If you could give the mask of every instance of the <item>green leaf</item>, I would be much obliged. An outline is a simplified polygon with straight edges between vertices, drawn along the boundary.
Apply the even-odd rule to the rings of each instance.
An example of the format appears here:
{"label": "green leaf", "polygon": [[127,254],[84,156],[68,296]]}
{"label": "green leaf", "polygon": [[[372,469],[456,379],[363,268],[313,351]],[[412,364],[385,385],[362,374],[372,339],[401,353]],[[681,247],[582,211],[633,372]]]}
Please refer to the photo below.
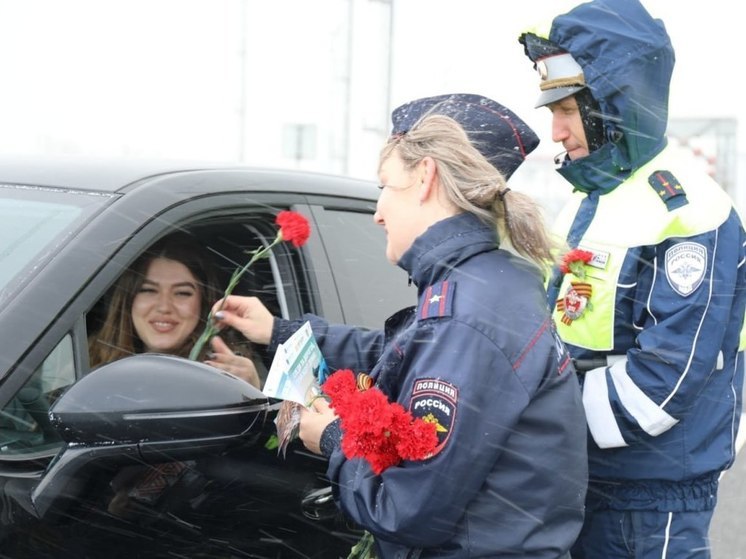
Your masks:
{"label": "green leaf", "polygon": [[272,434],[265,443],[264,447],[269,450],[271,450],[275,449],[279,447],[279,440],[277,436],[278,435]]}
{"label": "green leaf", "polygon": [[585,266],[584,262],[577,260],[579,261],[574,261],[569,264],[569,268],[572,273],[577,277],[581,279],[585,279],[586,274],[585,270]]}

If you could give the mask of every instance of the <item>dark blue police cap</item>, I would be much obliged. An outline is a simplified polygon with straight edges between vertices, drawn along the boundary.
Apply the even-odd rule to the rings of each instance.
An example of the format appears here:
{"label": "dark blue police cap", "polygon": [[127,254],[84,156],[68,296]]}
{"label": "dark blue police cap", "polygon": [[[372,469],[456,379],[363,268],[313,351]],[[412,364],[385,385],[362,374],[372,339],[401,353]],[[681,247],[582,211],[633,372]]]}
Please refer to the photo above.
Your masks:
{"label": "dark blue police cap", "polygon": [[539,138],[529,126],[509,109],[491,99],[475,94],[447,94],[419,99],[401,105],[392,112],[392,135],[406,134],[423,116],[434,114],[451,117],[462,126],[476,149],[508,179],[539,143]]}

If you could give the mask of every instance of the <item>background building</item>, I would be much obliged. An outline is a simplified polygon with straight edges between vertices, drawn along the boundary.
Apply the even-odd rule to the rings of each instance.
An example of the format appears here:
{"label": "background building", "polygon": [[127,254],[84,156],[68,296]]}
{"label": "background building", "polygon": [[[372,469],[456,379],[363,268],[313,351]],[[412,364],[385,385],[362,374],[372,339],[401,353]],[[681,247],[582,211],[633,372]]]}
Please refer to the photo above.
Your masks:
{"label": "background building", "polygon": [[[561,150],[549,140],[549,112],[533,109],[537,80],[516,38],[539,18],[549,18],[574,5],[576,0],[531,0],[505,7],[494,0],[191,0],[29,0],[22,2],[0,0],[0,151],[7,153],[81,154],[91,157],[105,156],[233,161],[253,165],[307,169],[375,179],[378,151],[389,129],[390,109],[412,98],[450,92],[484,93],[514,109],[546,139],[512,179],[512,186],[538,195],[550,214],[568,192],[567,186],[553,170],[552,158]],[[717,25],[702,26],[699,15],[667,0],[642,0],[651,12],[664,20],[676,47],[677,59],[671,102],[671,134],[729,189],[740,207],[744,207],[738,123],[746,117],[746,107],[738,98],[730,59],[720,53],[737,51],[737,19],[728,16],[726,0],[710,0],[708,17],[717,18]]]}

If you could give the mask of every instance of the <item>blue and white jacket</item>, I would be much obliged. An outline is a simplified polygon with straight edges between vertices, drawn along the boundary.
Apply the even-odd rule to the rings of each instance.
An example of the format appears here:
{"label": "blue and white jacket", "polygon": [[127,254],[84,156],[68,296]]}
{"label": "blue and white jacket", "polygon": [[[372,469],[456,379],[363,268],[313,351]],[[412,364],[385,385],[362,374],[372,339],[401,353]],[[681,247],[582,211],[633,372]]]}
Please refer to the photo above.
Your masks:
{"label": "blue and white jacket", "polygon": [[665,135],[670,80],[674,63],[674,52],[662,22],[652,19],[637,0],[593,0],[555,18],[547,38],[573,55],[583,69],[586,82],[603,115],[606,144],[583,159],[565,161],[559,171],[576,189],[572,199],[559,216],[555,231],[572,246],[592,252],[585,279],[556,272],[547,289],[559,332],[576,361],[607,357],[607,363],[584,372],[583,397],[591,438],[589,445],[591,486],[588,506],[670,511],[711,509],[714,505],[719,472],[731,465],[742,403],[743,357],[739,351],[746,301],[745,234],[729,196],[688,156],[669,146]]}
{"label": "blue and white jacket", "polygon": [[[375,476],[364,459],[345,459],[338,436],[328,445],[329,427],[321,440],[330,458],[328,472],[339,507],[356,523],[374,534],[380,558],[409,558],[524,557],[556,559],[570,548],[582,525],[587,476],[586,429],[578,383],[568,355],[555,332],[547,309],[541,278],[533,265],[498,248],[496,233],[472,214],[461,214],[432,225],[403,256],[399,265],[408,271],[419,292],[419,305],[400,311],[387,320],[384,331],[371,332],[345,326],[331,326],[318,318],[307,316],[330,367],[369,373],[383,392],[417,417],[437,418],[440,442],[433,456],[423,461],[406,461]],[[302,322],[275,321],[272,346],[286,339]]]}

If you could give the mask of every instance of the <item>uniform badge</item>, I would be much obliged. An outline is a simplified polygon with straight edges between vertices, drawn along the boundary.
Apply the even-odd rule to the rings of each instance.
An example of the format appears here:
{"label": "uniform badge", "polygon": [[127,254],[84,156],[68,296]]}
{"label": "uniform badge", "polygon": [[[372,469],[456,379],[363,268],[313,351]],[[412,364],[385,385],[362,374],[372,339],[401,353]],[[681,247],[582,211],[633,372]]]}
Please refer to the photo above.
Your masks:
{"label": "uniform badge", "polygon": [[458,389],[452,384],[433,378],[420,378],[415,381],[410,400],[410,406],[409,410],[413,417],[418,417],[429,423],[435,423],[438,443],[432,455],[438,454],[445,446],[449,438],[456,419],[458,396]]}
{"label": "uniform badge", "polygon": [[590,301],[592,293],[592,288],[591,284],[584,282],[571,282],[563,298],[556,300],[556,309],[564,314],[560,319],[563,323],[569,326],[573,321],[578,319],[583,315],[586,310],[593,310]]}
{"label": "uniform badge", "polygon": [[419,320],[434,318],[451,316],[452,310],[452,305],[456,284],[447,280],[446,280],[427,287],[421,297],[418,307],[418,316]]}
{"label": "uniform badge", "polygon": [[648,178],[648,182],[660,198],[665,204],[668,211],[672,211],[689,203],[685,192],[682,186],[676,177],[671,172],[663,170],[659,170],[652,173]]}
{"label": "uniform badge", "polygon": [[665,252],[665,270],[667,279],[671,287],[682,296],[686,297],[692,294],[702,284],[707,266],[707,250],[702,244],[691,242],[682,242],[674,245]]}
{"label": "uniform badge", "polygon": [[592,267],[597,269],[604,270],[607,266],[610,255],[609,252],[598,251],[592,251],[592,258],[587,264]]}

